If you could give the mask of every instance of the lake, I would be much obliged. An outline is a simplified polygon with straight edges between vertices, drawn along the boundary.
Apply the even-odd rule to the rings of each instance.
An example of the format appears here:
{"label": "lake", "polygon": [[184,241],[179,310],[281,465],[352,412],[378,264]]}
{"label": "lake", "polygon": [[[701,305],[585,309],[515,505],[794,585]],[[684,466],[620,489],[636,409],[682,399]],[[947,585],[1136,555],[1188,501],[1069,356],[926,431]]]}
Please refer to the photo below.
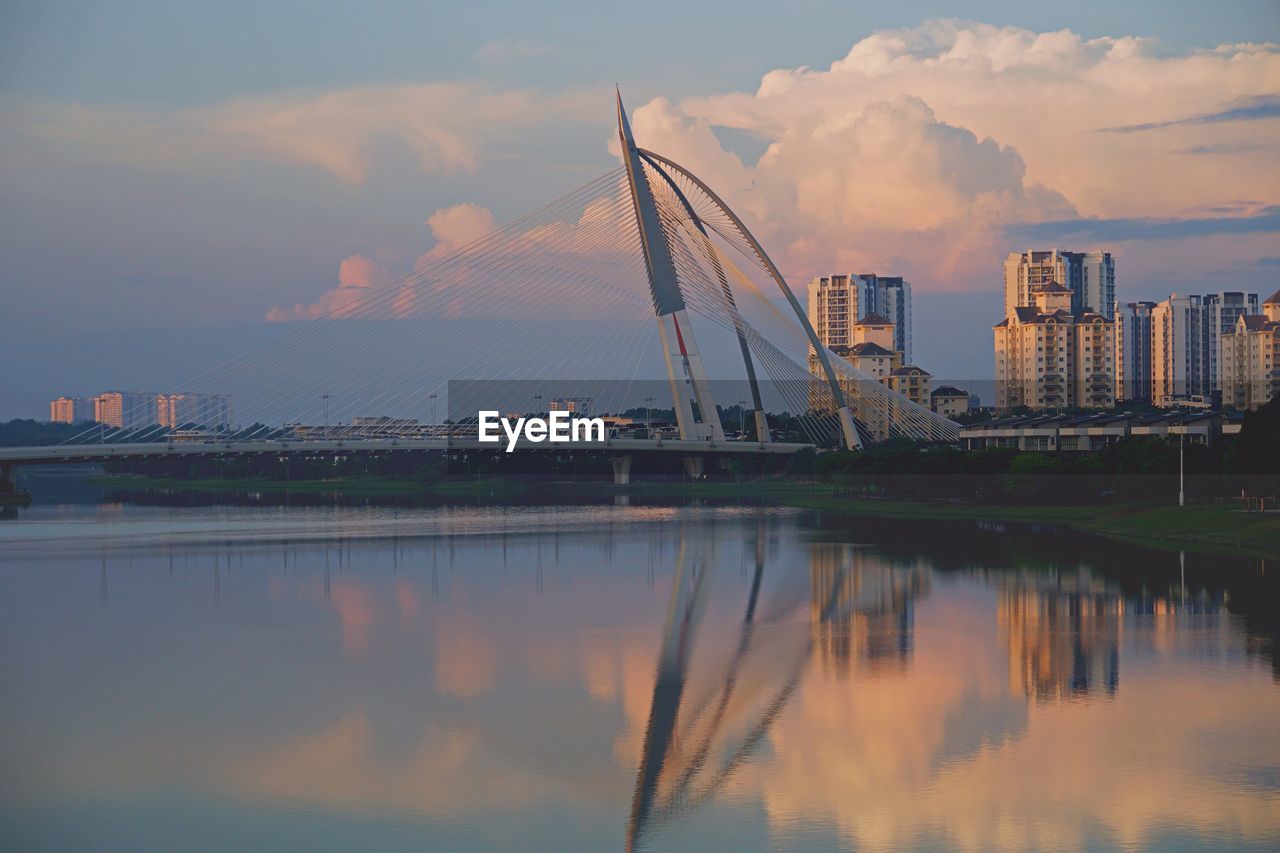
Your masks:
{"label": "lake", "polygon": [[516,850],[1145,849],[1273,849],[1280,844],[1280,672],[1275,655],[1279,566],[1257,559],[1152,550],[1056,529],[978,523],[873,519],[761,506],[654,504],[408,506],[85,496],[54,503],[39,500],[0,526],[0,847],[17,850]]}

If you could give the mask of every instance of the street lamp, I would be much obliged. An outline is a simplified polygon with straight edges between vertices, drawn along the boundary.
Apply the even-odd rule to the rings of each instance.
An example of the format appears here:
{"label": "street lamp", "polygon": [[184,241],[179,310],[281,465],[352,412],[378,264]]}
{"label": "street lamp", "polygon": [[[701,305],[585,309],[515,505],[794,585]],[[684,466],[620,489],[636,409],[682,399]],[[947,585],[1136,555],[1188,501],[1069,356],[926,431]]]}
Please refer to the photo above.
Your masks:
{"label": "street lamp", "polygon": [[646,406],[646,431],[648,439],[652,439],[652,427],[651,408],[654,397],[650,396],[645,398]]}
{"label": "street lamp", "polygon": [[740,421],[739,438],[742,438],[745,432],[745,400],[741,400],[737,402],[740,409]]}
{"label": "street lamp", "polygon": [[1179,444],[1179,507],[1185,506],[1184,454],[1185,432],[1179,434],[1180,441]]}
{"label": "street lamp", "polygon": [[324,426],[326,434],[328,430],[328,401],[331,395],[328,393],[324,393],[321,397],[324,409]]}

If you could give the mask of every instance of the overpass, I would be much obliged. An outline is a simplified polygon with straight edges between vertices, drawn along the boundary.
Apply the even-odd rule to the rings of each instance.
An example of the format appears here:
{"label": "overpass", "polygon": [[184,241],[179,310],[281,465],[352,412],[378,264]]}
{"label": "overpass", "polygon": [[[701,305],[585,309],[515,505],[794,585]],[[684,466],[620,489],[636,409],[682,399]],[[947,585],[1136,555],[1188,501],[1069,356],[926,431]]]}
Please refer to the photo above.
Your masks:
{"label": "overpass", "polygon": [[[236,456],[280,457],[291,455],[348,456],[358,454],[381,455],[412,452],[446,453],[473,451],[504,452],[507,439],[497,444],[466,435],[428,438],[344,438],[300,440],[232,440],[132,442],[0,448],[0,490],[12,482],[13,467],[24,465],[47,465],[73,463],[98,463],[118,459],[170,459]],[[700,476],[707,461],[732,458],[790,455],[813,447],[803,443],[733,441],[725,439],[607,438],[603,441],[582,441],[562,443],[533,442],[521,436],[512,452],[568,453],[596,452],[611,459],[615,485],[629,484],[632,461],[639,454],[664,454],[681,458],[692,477]]]}

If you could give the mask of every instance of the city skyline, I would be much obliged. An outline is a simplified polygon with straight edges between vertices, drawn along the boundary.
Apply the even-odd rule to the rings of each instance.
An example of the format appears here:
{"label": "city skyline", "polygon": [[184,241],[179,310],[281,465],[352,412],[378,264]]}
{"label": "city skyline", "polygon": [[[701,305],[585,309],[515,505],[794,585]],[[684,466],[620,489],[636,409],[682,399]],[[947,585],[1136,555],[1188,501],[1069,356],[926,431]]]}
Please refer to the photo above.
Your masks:
{"label": "city skyline", "polygon": [[[1261,7],[1171,35],[1169,25],[1115,20],[1100,30],[1014,14],[993,4],[989,23],[938,20],[913,9],[871,24],[838,22],[848,33],[841,48],[831,38],[736,71],[736,79],[640,80],[634,125],[637,140],[671,154],[720,189],[775,255],[794,288],[829,269],[873,269],[913,282],[915,363],[951,366],[947,380],[992,378],[988,318],[1000,315],[1000,259],[1029,245],[1106,246],[1121,268],[1120,301],[1163,299],[1171,292],[1271,291],[1279,265],[1275,125],[1280,119],[1280,53],[1272,43],[1280,27]],[[113,385],[170,388],[283,332],[278,321],[316,316],[515,217],[617,159],[599,108],[608,96],[602,82],[540,80],[539,65],[564,66],[565,47],[482,41],[466,62],[371,81],[355,58],[312,83],[228,80],[205,92],[148,93],[135,72],[155,57],[143,51],[104,76],[67,68],[37,86],[42,61],[27,49],[13,54],[5,86],[4,213],[16,247],[5,270],[2,359],[8,366],[0,417],[39,416],[53,395]],[[1030,79],[1056,78],[1061,95],[1040,130],[1022,127]],[[36,41],[52,38],[59,10],[24,15],[17,29]],[[978,104],[961,102],[979,78],[989,81]],[[1193,75],[1178,91],[1164,84]],[[216,29],[212,42],[236,38]]]}

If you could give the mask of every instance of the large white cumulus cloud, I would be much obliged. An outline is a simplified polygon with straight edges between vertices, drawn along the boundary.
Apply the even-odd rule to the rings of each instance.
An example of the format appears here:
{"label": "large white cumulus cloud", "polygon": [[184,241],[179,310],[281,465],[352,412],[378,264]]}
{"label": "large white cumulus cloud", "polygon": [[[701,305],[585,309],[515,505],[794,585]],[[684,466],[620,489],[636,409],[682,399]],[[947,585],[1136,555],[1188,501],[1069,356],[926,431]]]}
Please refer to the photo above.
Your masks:
{"label": "large white cumulus cloud", "polygon": [[[1003,230],[1011,224],[1085,216],[1179,217],[1214,203],[1254,208],[1280,200],[1280,169],[1276,169],[1276,117],[1256,109],[1250,120],[1232,118],[1240,105],[1264,105],[1280,91],[1280,49],[1273,45],[1230,45],[1191,54],[1167,55],[1151,42],[1136,38],[1085,39],[1068,31],[1045,33],[957,21],[935,21],[917,28],[877,33],[861,41],[828,68],[777,70],[764,75],[756,92],[699,96],[674,103],[659,98],[635,111],[634,129],[641,144],[669,154],[715,185],[746,215],[789,273],[802,277],[828,268],[902,272],[936,288],[992,288],[1000,270],[996,259],[1010,248]],[[744,132],[768,145],[756,163],[746,163],[720,143],[715,127]]]}

